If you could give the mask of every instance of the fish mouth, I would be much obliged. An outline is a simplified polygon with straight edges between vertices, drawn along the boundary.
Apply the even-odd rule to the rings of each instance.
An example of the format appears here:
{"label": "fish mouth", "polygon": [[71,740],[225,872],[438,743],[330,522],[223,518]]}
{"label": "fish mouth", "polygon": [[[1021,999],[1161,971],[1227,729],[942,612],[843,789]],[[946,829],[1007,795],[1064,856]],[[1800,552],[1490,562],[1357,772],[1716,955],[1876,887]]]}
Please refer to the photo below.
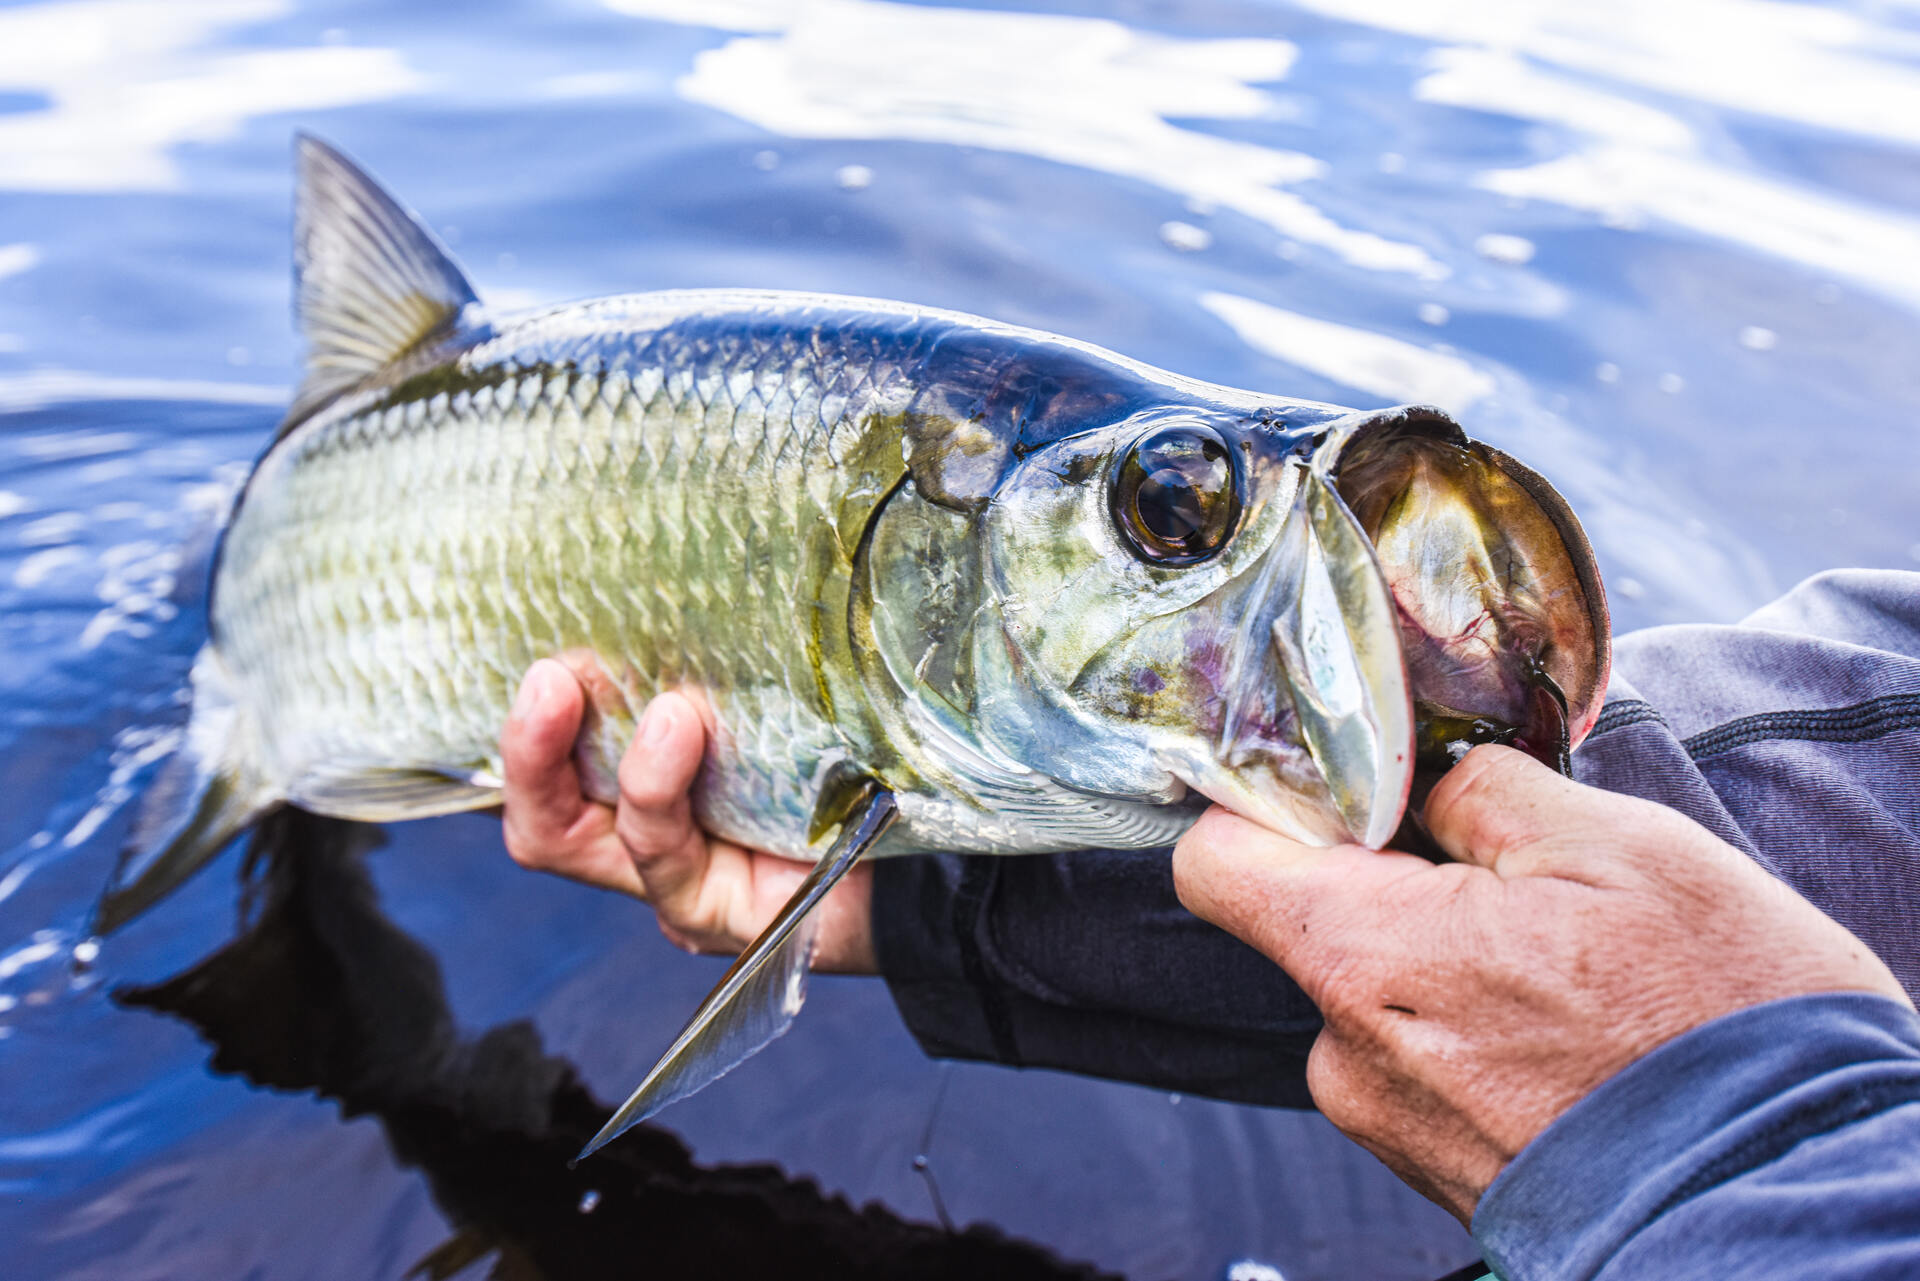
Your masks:
{"label": "fish mouth", "polygon": [[1471,440],[1446,414],[1420,406],[1335,419],[1307,452],[1282,459],[1283,518],[1258,570],[1236,597],[1246,603],[1224,689],[1228,708],[1214,757],[1224,767],[1185,778],[1189,784],[1276,830],[1328,844],[1343,840],[1437,854],[1419,815],[1434,784],[1478,743],[1510,744],[1566,774],[1572,747],[1593,727],[1603,696],[1609,657],[1607,611],[1590,545],[1564,500],[1537,474],[1498,450]]}
{"label": "fish mouth", "polygon": [[1415,823],[1433,785],[1476,744],[1502,743],[1524,751],[1563,773],[1570,772],[1569,754],[1599,717],[1610,661],[1608,612],[1591,545],[1566,502],[1542,477],[1503,452],[1470,439],[1448,415],[1428,407],[1401,407],[1337,423],[1314,457],[1313,470],[1326,476],[1366,537],[1394,604],[1412,712],[1413,756],[1407,810]]}

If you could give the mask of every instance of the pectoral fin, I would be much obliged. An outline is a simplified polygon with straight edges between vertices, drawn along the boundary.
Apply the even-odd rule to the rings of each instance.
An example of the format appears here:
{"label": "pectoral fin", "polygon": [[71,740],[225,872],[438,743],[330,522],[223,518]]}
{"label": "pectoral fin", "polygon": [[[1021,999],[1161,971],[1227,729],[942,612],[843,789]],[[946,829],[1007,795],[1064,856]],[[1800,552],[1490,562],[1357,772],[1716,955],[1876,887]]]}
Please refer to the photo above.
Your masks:
{"label": "pectoral fin", "polygon": [[859,858],[869,851],[896,818],[896,803],[891,792],[872,786],[865,801],[850,813],[836,841],[773,921],[731,967],[637,1089],[581,1151],[582,1158],[671,1103],[696,1093],[786,1031],[803,1003],[814,938],[813,910]]}
{"label": "pectoral fin", "polygon": [[1396,830],[1407,800],[1413,766],[1412,708],[1394,601],[1369,540],[1336,491],[1315,469],[1303,469],[1298,500],[1284,535],[1303,540],[1302,568],[1296,598],[1272,629],[1303,736],[1353,840],[1373,848],[1383,847]]}

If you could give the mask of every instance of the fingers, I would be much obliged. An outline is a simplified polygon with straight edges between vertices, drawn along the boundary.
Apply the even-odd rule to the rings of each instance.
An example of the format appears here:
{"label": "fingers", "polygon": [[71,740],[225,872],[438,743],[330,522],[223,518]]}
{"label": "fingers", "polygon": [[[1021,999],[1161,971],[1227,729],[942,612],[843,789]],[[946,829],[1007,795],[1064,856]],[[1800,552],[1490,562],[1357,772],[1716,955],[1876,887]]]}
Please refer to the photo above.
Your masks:
{"label": "fingers", "polygon": [[1176,846],[1174,858],[1175,889],[1188,909],[1250,943],[1288,970],[1311,996],[1322,990],[1333,965],[1359,948],[1371,947],[1368,935],[1389,925],[1376,919],[1379,904],[1389,900],[1388,888],[1403,878],[1431,870],[1429,863],[1409,855],[1372,851],[1359,846],[1310,847],[1278,835],[1216,806],[1207,812]]}
{"label": "fingers", "polygon": [[527,836],[547,836],[552,825],[567,826],[585,804],[572,754],[584,710],[584,698],[576,680],[562,664],[551,659],[535,662],[524,676],[501,739],[506,802]]}
{"label": "fingers", "polygon": [[1177,844],[1173,855],[1177,896],[1188,910],[1244,939],[1262,929],[1273,909],[1276,884],[1305,878],[1334,855],[1333,849],[1307,846],[1278,835],[1217,805],[1210,808]]}
{"label": "fingers", "polygon": [[611,812],[583,797],[573,753],[584,710],[584,696],[574,676],[559,662],[543,660],[534,664],[524,677],[501,740],[504,781],[504,837],[509,852],[522,866],[554,872],[628,893],[640,893],[640,883],[614,840]]}
{"label": "fingers", "polygon": [[[1609,881],[1628,866],[1645,863],[1652,852],[1687,849],[1699,858],[1714,858],[1722,844],[1687,818],[1647,800],[1600,790],[1564,777],[1520,751],[1494,744],[1474,748],[1435,786],[1425,809],[1425,823],[1436,842],[1455,860],[1491,869],[1502,877],[1551,875],[1593,884]],[[1650,839],[1626,840],[1631,833]]]}
{"label": "fingers", "polygon": [[705,731],[692,704],[680,694],[662,693],[648,704],[618,770],[622,833],[636,849],[656,854],[679,847],[695,832],[687,794],[700,768],[705,744]]}
{"label": "fingers", "polygon": [[[806,865],[709,838],[695,823],[689,794],[704,760],[706,730],[700,707],[682,694],[661,694],[648,705],[618,771],[619,802],[613,809],[582,797],[574,752],[587,695],[571,668],[545,659],[529,670],[502,739],[509,852],[523,865],[626,892],[653,904],[660,927],[671,941],[690,950],[732,954],[756,937],[808,872]],[[817,959],[824,968],[870,973],[874,970],[867,877],[851,875],[823,907]]]}
{"label": "fingers", "polygon": [[620,793],[619,822],[621,835],[637,859],[649,860],[676,853],[701,835],[693,821],[688,793],[701,765],[705,740],[704,728],[691,704],[681,695],[666,692],[649,703],[617,773]]}
{"label": "fingers", "polygon": [[1534,874],[1543,870],[1537,857],[1543,845],[1573,828],[1589,825],[1604,831],[1610,821],[1609,810],[1621,799],[1567,779],[1524,753],[1504,746],[1484,745],[1471,750],[1433,789],[1425,810],[1425,822],[1434,840],[1455,860],[1491,869],[1504,876]]}
{"label": "fingers", "polygon": [[[682,695],[668,693],[657,696],[646,708],[634,738],[619,767],[618,834],[664,924],[693,934],[712,928],[716,905],[699,901],[703,887],[713,892],[733,883],[726,876],[705,887],[714,850],[694,820],[688,793],[700,769],[705,747],[705,728],[694,705]],[[738,853],[728,846],[723,854]]]}

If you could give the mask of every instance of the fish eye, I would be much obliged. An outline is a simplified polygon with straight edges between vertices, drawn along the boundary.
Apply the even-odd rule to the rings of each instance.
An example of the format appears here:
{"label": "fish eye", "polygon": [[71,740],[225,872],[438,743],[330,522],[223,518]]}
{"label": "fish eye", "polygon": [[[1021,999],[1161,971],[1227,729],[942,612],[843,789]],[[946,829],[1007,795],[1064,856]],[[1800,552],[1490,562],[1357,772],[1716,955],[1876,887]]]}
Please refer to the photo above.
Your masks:
{"label": "fish eye", "polygon": [[1195,425],[1157,427],[1137,440],[1120,461],[1110,483],[1110,498],[1116,527],[1133,554],[1146,563],[1168,566],[1190,565],[1206,560],[1224,545],[1236,525],[1241,505],[1239,475],[1229,446],[1213,430]]}

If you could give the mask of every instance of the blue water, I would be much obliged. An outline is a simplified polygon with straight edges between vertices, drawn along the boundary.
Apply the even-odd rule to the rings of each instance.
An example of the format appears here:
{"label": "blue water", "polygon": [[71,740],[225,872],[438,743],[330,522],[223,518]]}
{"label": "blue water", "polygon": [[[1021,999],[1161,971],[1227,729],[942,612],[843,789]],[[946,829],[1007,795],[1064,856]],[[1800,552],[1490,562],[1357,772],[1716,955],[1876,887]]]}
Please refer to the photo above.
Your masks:
{"label": "blue water", "polygon": [[[937,6],[854,0],[320,4],[294,0],[78,0],[0,7],[0,791],[0,1266],[6,1277],[356,1277],[529,1275],[810,1273],[850,1241],[919,1242],[918,1275],[1060,1275],[1081,1264],[1140,1277],[1214,1278],[1248,1258],[1301,1278],[1430,1278],[1473,1257],[1464,1233],[1319,1120],[1049,1074],[923,1060],[876,982],[822,981],[795,1032],[717,1087],[673,1109],[619,1166],[564,1170],[565,1117],[623,1095],[718,972],[662,943],[643,907],[513,869],[484,816],[396,827],[386,849],[261,872],[243,905],[238,849],[93,956],[78,933],[179,710],[177,689],[203,628],[198,595],[213,519],[274,423],[297,366],[287,315],[288,139],[297,127],[326,135],[384,177],[441,231],[489,299],[513,305],[661,286],[762,285],[906,298],[1060,331],[1205,379],[1358,405],[1432,399],[1555,480],[1589,523],[1621,626],[1733,618],[1822,567],[1920,562],[1920,10],[1907,2],[1817,7],[1732,0],[1446,6],[1402,0]],[[1003,1234],[928,1232],[942,1216]]]}

